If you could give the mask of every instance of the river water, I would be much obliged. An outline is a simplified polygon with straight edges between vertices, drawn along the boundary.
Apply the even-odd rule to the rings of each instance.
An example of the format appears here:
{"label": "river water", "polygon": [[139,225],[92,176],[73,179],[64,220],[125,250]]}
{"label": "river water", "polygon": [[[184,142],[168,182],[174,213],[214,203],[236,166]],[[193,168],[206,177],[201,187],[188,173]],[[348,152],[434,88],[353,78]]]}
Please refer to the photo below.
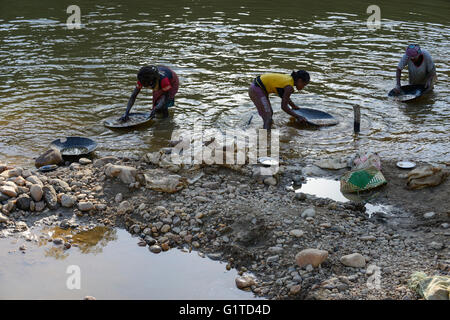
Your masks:
{"label": "river water", "polygon": [[[256,110],[248,95],[249,84],[256,75],[266,72],[290,73],[294,69],[305,69],[311,73],[311,82],[303,91],[292,96],[292,100],[300,106],[323,110],[336,116],[341,122],[333,127],[317,129],[297,127],[280,108],[281,98],[271,97],[274,112],[275,128],[280,130],[282,155],[292,157],[348,155],[357,151],[378,151],[382,158],[400,158],[444,163],[449,160],[449,81],[450,24],[448,18],[450,4],[447,0],[375,1],[380,8],[381,24],[378,30],[369,29],[367,7],[371,4],[364,1],[277,1],[273,2],[249,1],[126,1],[76,1],[81,11],[81,29],[68,30],[66,22],[69,15],[66,10],[74,1],[43,0],[38,2],[2,1],[0,7],[0,161],[11,164],[32,165],[33,159],[46,150],[53,139],[68,136],[87,136],[98,142],[97,154],[140,155],[167,145],[175,130],[191,130],[194,124],[202,121],[203,127],[213,129],[242,128]],[[141,66],[152,63],[168,65],[179,74],[180,87],[170,119],[157,119],[151,126],[131,131],[111,131],[102,125],[103,119],[122,114],[136,81],[136,73]],[[387,99],[387,93],[395,84],[395,69],[407,43],[418,43],[431,53],[437,68],[438,80],[433,93],[416,103],[406,104]],[[151,101],[151,91],[142,90],[132,111],[148,111]],[[356,104],[362,108],[361,135],[353,136],[353,108]],[[262,120],[255,114],[249,128],[262,128]],[[407,84],[407,70],[403,71],[403,83]]]}

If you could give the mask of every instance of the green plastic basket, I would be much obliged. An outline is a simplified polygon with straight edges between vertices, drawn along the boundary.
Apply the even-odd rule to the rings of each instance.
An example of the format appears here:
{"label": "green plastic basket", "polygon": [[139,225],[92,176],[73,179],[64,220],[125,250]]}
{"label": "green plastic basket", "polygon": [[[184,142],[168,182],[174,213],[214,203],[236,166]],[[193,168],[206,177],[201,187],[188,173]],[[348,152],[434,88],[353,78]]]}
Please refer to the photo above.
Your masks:
{"label": "green plastic basket", "polygon": [[340,188],[341,192],[351,193],[356,192],[372,189],[387,183],[387,182],[380,170],[373,166],[367,168],[349,171],[341,177],[340,182]]}

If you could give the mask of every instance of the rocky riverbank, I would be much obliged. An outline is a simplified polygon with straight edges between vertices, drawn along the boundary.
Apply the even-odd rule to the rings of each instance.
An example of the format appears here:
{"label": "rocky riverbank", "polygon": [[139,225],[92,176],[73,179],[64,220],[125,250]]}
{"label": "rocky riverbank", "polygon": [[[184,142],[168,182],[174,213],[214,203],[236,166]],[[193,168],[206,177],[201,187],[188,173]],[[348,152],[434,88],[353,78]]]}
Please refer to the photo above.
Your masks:
{"label": "rocky riverbank", "polygon": [[[160,152],[146,155],[141,159],[106,157],[94,160],[82,159],[47,173],[29,169],[15,168],[0,164],[0,238],[21,233],[29,237],[28,229],[35,223],[81,229],[100,225],[123,227],[139,238],[138,244],[155,254],[175,248],[187,248],[213,259],[227,262],[227,268],[237,268],[242,276],[236,279],[236,285],[243,290],[252,290],[256,295],[273,299],[418,299],[417,295],[408,288],[407,282],[413,272],[422,271],[428,274],[448,275],[450,271],[448,239],[450,235],[448,203],[450,184],[448,180],[437,186],[419,190],[406,190],[404,173],[395,167],[395,162],[383,162],[383,173],[389,183],[370,194],[377,202],[395,206],[391,213],[367,213],[364,203],[351,201],[343,203],[296,192],[290,186],[312,176],[339,177],[345,170],[324,170],[307,163],[297,163],[292,160],[281,161],[279,172],[271,177],[258,175],[258,166],[229,166],[207,165],[176,166],[166,159],[171,150],[167,148]],[[70,251],[70,240],[60,239],[54,245],[64,245]]]}

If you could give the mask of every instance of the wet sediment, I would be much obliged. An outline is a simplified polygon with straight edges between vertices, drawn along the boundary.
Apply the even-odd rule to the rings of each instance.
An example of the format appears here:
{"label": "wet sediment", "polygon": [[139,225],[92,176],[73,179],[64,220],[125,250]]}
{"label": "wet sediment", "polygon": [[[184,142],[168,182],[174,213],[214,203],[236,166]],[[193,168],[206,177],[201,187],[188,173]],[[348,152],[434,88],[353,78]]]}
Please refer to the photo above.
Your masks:
{"label": "wet sediment", "polygon": [[[387,185],[378,189],[376,196],[380,202],[396,206],[397,212],[390,216],[368,215],[364,204],[352,201],[340,202],[288,190],[287,186],[305,176],[335,176],[344,171],[321,170],[306,163],[299,163],[292,160],[281,161],[278,173],[271,177],[259,176],[254,166],[197,165],[181,167],[162,161],[168,150],[163,150],[158,154],[150,154],[140,159],[105,157],[93,162],[82,160],[46,173],[1,165],[0,183],[10,195],[2,194],[0,228],[0,236],[7,237],[17,233],[30,238],[29,228],[36,224],[81,230],[104,226],[123,227],[140,238],[139,244],[155,254],[175,248],[194,250],[212,259],[227,262],[227,269],[236,268],[242,276],[236,279],[236,286],[244,290],[250,290],[257,296],[273,299],[415,299],[420,298],[406,286],[410,275],[417,270],[430,274],[449,274],[448,226],[449,212],[441,204],[448,199],[449,182],[424,190],[409,191],[403,187],[405,179],[392,162],[383,163],[383,171],[388,181]],[[72,241],[62,239],[68,251]]]}

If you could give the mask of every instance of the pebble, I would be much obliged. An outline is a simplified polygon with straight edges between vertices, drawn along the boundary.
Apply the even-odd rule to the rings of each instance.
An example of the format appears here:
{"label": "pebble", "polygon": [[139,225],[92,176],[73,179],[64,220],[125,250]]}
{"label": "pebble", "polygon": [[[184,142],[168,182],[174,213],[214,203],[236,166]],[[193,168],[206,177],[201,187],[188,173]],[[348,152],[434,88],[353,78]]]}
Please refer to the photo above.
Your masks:
{"label": "pebble", "polygon": [[84,165],[91,164],[93,162],[89,159],[85,158],[81,158],[77,161],[82,165]]}
{"label": "pebble", "polygon": [[315,215],[315,209],[313,207],[305,209],[301,214],[302,219],[303,218],[308,217],[314,217]]}
{"label": "pebble", "polygon": [[365,241],[376,241],[376,237],[374,236],[369,235],[365,236],[362,236],[361,235],[360,240]]}
{"label": "pebble", "polygon": [[157,245],[153,245],[149,247],[149,250],[153,253],[160,253],[162,249],[161,248],[161,247]]}
{"label": "pebble", "polygon": [[289,233],[292,237],[293,236],[297,238],[301,238],[300,237],[304,236],[304,232],[300,230],[296,229],[291,230]]}
{"label": "pebble", "polygon": [[33,200],[37,202],[41,200],[43,195],[43,191],[41,186],[38,184],[33,184],[30,188],[30,193]]}
{"label": "pebble", "polygon": [[283,252],[283,248],[282,247],[274,246],[275,247],[269,247],[268,250],[270,253],[279,253]]}
{"label": "pebble", "polygon": [[13,186],[5,185],[4,186],[0,186],[0,192],[10,197],[15,197],[17,196],[17,192],[15,188]]}
{"label": "pebble", "polygon": [[263,182],[264,182],[264,184],[271,186],[275,186],[277,185],[277,181],[276,178],[272,177],[267,177],[269,178],[265,178]]}
{"label": "pebble", "polygon": [[346,266],[358,268],[364,268],[366,264],[365,258],[360,254],[358,253],[354,253],[352,254],[343,256],[340,258],[340,262]]}
{"label": "pebble", "polygon": [[63,194],[61,197],[61,204],[63,207],[70,208],[74,205],[76,201],[76,197],[71,195]]}
{"label": "pebble", "polygon": [[425,219],[429,219],[433,218],[436,214],[435,212],[428,212],[423,215],[423,216]]}
{"label": "pebble", "polygon": [[78,205],[78,209],[81,211],[86,212],[84,211],[89,211],[95,208],[94,207],[94,206],[92,202],[88,201],[86,202],[79,202]]}
{"label": "pebble", "polygon": [[62,245],[64,242],[64,240],[60,238],[55,238],[54,240],[53,238],[53,243],[57,245]]}
{"label": "pebble", "polygon": [[121,203],[123,199],[123,197],[122,193],[117,193],[114,199],[114,201],[117,203]]}

